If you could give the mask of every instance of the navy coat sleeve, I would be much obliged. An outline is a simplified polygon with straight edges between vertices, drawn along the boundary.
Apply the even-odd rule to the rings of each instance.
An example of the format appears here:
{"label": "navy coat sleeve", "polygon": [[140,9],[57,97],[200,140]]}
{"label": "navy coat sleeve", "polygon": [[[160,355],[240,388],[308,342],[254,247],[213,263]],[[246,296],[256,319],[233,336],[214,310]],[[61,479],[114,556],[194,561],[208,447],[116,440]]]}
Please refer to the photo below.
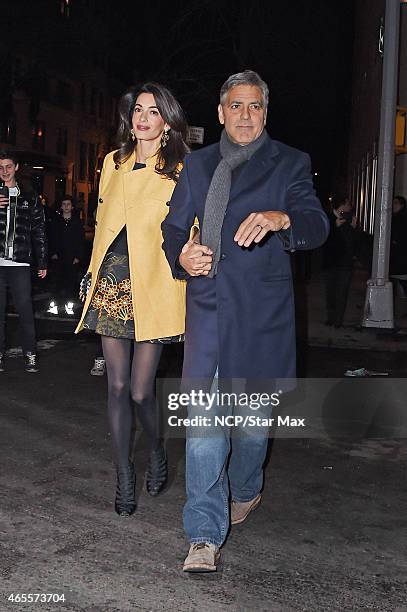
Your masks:
{"label": "navy coat sleeve", "polygon": [[185,280],[191,276],[178,264],[178,258],[185,243],[189,240],[191,228],[195,218],[195,209],[188,173],[188,159],[186,159],[177,184],[171,199],[169,213],[161,225],[164,241],[162,246],[170,266],[174,278]]}
{"label": "navy coat sleeve", "polygon": [[284,248],[291,251],[315,249],[323,244],[329,235],[330,227],[328,218],[322,208],[313,188],[310,157],[302,152],[297,159],[287,186],[286,201],[286,210],[291,222],[291,236],[282,236]]}

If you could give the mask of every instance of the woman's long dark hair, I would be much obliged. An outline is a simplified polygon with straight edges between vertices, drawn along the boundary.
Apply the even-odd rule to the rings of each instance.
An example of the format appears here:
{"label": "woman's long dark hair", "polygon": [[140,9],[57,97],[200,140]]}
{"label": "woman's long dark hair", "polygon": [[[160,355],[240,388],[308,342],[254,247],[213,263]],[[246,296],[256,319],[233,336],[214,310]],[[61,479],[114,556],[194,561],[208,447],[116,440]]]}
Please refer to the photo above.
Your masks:
{"label": "woman's long dark hair", "polygon": [[177,181],[179,170],[179,165],[189,151],[188,147],[185,142],[187,130],[187,123],[182,108],[171,92],[163,85],[151,81],[138,87],[132,87],[121,97],[118,107],[120,118],[116,139],[119,149],[115,153],[113,157],[115,163],[120,164],[126,161],[134,151],[137,141],[132,141],[131,134],[133,113],[137,98],[142,93],[149,93],[154,96],[155,102],[162,118],[171,128],[168,133],[169,139],[166,146],[159,149],[155,171],[159,174],[164,175],[168,178]]}

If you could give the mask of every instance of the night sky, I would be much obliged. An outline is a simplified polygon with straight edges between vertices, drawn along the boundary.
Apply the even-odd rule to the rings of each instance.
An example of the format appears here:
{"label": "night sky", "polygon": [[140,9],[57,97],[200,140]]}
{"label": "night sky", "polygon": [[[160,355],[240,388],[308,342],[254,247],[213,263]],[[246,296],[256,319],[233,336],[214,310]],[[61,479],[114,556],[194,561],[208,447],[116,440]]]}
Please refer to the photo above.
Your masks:
{"label": "night sky", "polygon": [[190,124],[206,127],[206,145],[216,140],[220,131],[216,112],[219,88],[229,74],[248,68],[256,70],[270,86],[271,95],[268,117],[268,129],[271,136],[310,153],[314,169],[319,175],[315,182],[320,195],[324,198],[332,191],[340,191],[344,179],[351,92],[353,28],[352,1],[338,2],[331,0],[294,0],[290,2],[259,0],[253,2],[220,0],[178,0],[167,6],[161,2],[138,5],[134,2],[120,3],[117,16],[131,26],[131,35],[116,38],[115,53],[110,57],[115,71],[127,83],[137,80],[155,79],[167,83],[181,100]]}
{"label": "night sky", "polygon": [[[37,58],[57,73],[62,63],[66,73],[83,80],[79,73],[86,58],[104,57],[109,73],[113,94],[118,95],[130,85],[138,81],[155,80],[168,84],[183,104],[190,125],[205,126],[205,145],[218,140],[220,128],[217,118],[219,87],[230,74],[248,68],[258,71],[271,88],[271,101],[268,114],[268,129],[271,136],[311,154],[318,193],[324,201],[332,191],[342,191],[345,177],[351,94],[353,31],[353,1],[321,0],[254,0],[173,0],[169,3],[153,0],[141,3],[127,0],[71,0],[71,18],[60,19],[58,2],[47,0],[14,0],[2,15],[2,24],[11,37],[8,49],[20,49],[29,54],[34,47]],[[2,61],[5,83],[10,63],[3,52]],[[41,79],[33,75],[32,88],[41,90]],[[16,39],[12,34],[17,22],[20,35]],[[52,8],[56,15],[47,18]],[[87,13],[80,8],[89,7]]]}

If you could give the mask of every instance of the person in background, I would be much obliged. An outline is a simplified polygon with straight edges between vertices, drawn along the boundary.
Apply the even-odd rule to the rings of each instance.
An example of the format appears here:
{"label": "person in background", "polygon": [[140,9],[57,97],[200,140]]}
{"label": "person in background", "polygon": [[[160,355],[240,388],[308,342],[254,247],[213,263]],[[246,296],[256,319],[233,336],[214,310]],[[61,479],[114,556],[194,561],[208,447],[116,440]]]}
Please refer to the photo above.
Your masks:
{"label": "person in background", "polygon": [[390,277],[398,282],[403,291],[403,296],[407,298],[407,214],[406,199],[400,195],[396,195],[393,200],[393,207],[391,234],[390,259]]}
{"label": "person in background", "polygon": [[39,198],[35,193],[20,186],[16,179],[16,174],[19,168],[18,159],[12,151],[0,151],[0,179],[3,185],[0,197],[0,371],[4,371],[5,337],[5,321],[7,294],[7,288],[10,289],[15,307],[18,313],[22,334],[22,346],[26,371],[32,373],[39,372],[36,350],[36,342],[31,293],[31,265],[35,255],[38,278],[45,279],[47,272],[47,243],[43,207]]}
{"label": "person in background", "polygon": [[[75,213],[72,196],[66,194],[61,201],[59,209],[52,222],[50,230],[49,253],[50,259],[54,265],[57,276],[57,293],[65,302],[64,306],[66,314],[73,315],[74,301],[78,294],[80,267],[84,256],[85,246],[85,233],[79,215]],[[53,299],[50,305],[49,311],[57,315],[58,311],[57,299]]]}
{"label": "person in background", "polygon": [[327,317],[325,324],[337,328],[342,327],[352,277],[357,236],[356,225],[356,219],[352,212],[352,207],[347,197],[340,197],[333,205],[332,211],[329,215],[330,227],[330,233],[324,249],[325,281]]}
{"label": "person in background", "polygon": [[108,378],[108,412],[117,476],[115,510],[121,516],[130,516],[136,510],[134,465],[130,458],[133,423],[133,400],[149,443],[149,458],[145,477],[147,492],[154,497],[162,490],[167,479],[167,457],[158,427],[157,404],[155,394],[155,377],[164,344],[183,341],[185,322],[185,281],[174,280],[162,249],[161,224],[168,212],[168,203],[175,187],[184,157],[188,150],[185,142],[187,126],[183,112],[178,102],[167,88],[157,83],[147,83],[140,87],[132,87],[119,101],[120,122],[117,139],[120,148],[106,156],[101,176],[95,235],[89,271],[82,282],[82,293],[87,296],[77,332],[84,328],[96,331],[101,337]]}
{"label": "person in background", "polygon": [[42,206],[43,204],[44,209],[44,213],[46,225],[51,224],[54,219],[56,214],[56,210],[50,202],[47,196],[43,195],[41,197],[40,195]]}

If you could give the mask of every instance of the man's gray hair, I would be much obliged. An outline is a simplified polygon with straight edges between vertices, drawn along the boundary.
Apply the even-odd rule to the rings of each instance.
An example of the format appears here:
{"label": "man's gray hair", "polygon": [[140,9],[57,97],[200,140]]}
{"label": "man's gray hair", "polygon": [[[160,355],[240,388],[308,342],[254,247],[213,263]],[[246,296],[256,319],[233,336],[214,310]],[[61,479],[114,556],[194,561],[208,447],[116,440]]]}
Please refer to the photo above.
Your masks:
{"label": "man's gray hair", "polygon": [[267,85],[256,72],[249,70],[245,70],[245,71],[231,75],[222,86],[220,92],[220,103],[222,104],[225,102],[228,91],[232,88],[239,85],[245,85],[256,86],[261,90],[263,99],[264,108],[267,109],[269,98],[269,90]]}

